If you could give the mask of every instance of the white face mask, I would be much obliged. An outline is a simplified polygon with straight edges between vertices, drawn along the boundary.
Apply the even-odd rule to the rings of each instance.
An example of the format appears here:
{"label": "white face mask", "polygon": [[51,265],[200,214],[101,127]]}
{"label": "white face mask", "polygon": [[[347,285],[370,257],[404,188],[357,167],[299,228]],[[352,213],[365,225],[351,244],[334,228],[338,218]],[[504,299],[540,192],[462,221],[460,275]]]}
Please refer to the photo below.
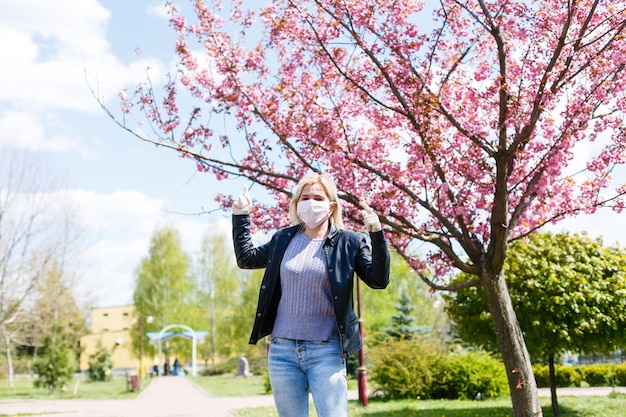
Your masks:
{"label": "white face mask", "polygon": [[304,200],[297,203],[297,213],[301,220],[310,228],[316,228],[330,217],[330,201]]}

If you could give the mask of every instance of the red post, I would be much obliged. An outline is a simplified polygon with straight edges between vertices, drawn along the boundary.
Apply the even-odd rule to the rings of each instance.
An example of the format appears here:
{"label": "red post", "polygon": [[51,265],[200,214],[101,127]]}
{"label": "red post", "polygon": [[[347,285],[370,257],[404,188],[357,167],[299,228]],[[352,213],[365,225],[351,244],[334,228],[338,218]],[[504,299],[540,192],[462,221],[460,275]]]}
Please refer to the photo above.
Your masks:
{"label": "red post", "polygon": [[[357,373],[358,389],[359,401],[363,407],[367,407],[368,403],[367,386],[367,373],[365,365],[364,352],[364,344],[358,354],[358,364]],[[361,338],[363,339],[363,324],[361,312],[361,303],[360,280],[357,278],[357,310],[359,321],[359,330]]]}

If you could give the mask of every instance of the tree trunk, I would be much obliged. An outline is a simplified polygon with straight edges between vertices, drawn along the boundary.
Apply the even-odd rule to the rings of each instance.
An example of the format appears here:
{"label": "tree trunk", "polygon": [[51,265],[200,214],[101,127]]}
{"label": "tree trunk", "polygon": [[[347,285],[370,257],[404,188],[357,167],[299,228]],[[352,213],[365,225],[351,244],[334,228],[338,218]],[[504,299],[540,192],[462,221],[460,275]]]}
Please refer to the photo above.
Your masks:
{"label": "tree trunk", "polygon": [[551,401],[553,413],[554,417],[561,417],[561,411],[558,403],[557,394],[557,384],[555,371],[554,360],[554,355],[555,354],[551,353],[548,358],[549,362],[549,377],[550,383]]}
{"label": "tree trunk", "polygon": [[537,417],[543,414],[539,400],[537,388],[533,373],[530,359],[521,329],[513,308],[512,303],[504,277],[503,272],[494,273],[483,272],[481,279],[494,326],[496,336],[507,374],[512,402],[514,417]]}
{"label": "tree trunk", "polygon": [[6,352],[8,364],[8,384],[9,388],[14,388],[14,376],[12,360],[11,343],[10,337],[6,337]]}

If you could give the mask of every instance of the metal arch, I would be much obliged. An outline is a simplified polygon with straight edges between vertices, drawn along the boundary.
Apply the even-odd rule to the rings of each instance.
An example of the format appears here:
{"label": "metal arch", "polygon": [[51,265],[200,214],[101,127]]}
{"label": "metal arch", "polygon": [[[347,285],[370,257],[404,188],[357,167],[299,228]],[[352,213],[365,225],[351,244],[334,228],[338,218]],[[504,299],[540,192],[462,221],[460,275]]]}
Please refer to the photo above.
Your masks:
{"label": "metal arch", "polygon": [[196,332],[190,327],[186,325],[180,324],[173,324],[165,326],[159,333],[158,342],[158,346],[159,368],[163,362],[162,353],[162,340],[164,333],[168,330],[172,328],[182,328],[186,330],[191,333],[192,337],[192,377],[197,375],[196,357],[197,343],[197,339]]}

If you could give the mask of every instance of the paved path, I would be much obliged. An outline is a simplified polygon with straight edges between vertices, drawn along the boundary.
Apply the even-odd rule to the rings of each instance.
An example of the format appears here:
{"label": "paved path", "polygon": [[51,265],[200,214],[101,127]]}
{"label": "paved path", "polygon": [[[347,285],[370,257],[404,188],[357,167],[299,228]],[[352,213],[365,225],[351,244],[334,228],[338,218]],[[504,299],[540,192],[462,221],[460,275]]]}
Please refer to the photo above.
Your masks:
{"label": "paved path", "polygon": [[134,399],[112,400],[96,400],[78,399],[56,400],[0,400],[0,415],[19,416],[31,414],[41,417],[230,417],[230,411],[239,408],[270,406],[274,404],[272,396],[268,395],[245,397],[233,397],[225,398],[209,397],[192,383],[188,378],[171,376],[154,378],[148,386]]}
{"label": "paved path", "polygon": [[[209,397],[187,378],[170,376],[155,378],[135,399],[113,400],[90,400],[84,399],[50,400],[14,399],[0,401],[0,415],[16,416],[33,415],[40,417],[231,417],[230,411],[240,408],[271,406],[275,403],[270,395],[243,397]],[[608,395],[613,388],[562,388],[558,390],[558,396],[575,395]],[[549,396],[549,390],[543,388],[539,390],[539,396]],[[358,399],[357,392],[350,392],[350,399]],[[616,389],[626,394],[626,386]]]}

